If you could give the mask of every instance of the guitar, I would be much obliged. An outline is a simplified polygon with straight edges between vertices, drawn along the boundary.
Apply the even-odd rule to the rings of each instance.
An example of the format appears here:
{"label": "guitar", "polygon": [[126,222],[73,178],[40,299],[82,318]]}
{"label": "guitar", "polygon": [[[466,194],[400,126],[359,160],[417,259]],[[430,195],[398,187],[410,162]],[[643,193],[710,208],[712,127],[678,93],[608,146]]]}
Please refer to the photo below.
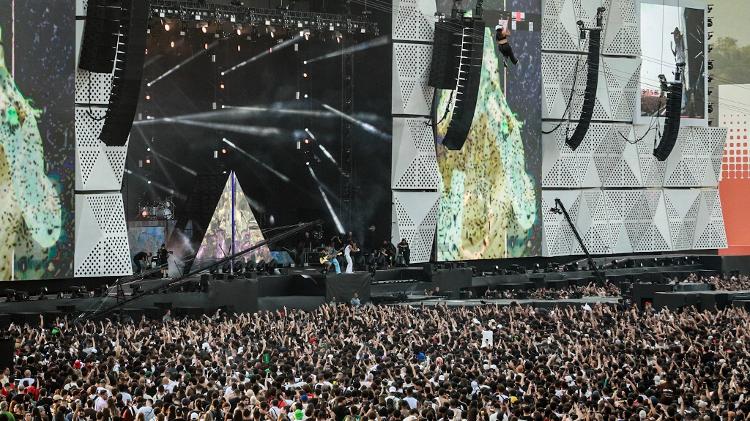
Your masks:
{"label": "guitar", "polygon": [[322,255],[319,260],[321,265],[326,265],[335,257],[343,254],[343,249],[340,249],[327,254]]}

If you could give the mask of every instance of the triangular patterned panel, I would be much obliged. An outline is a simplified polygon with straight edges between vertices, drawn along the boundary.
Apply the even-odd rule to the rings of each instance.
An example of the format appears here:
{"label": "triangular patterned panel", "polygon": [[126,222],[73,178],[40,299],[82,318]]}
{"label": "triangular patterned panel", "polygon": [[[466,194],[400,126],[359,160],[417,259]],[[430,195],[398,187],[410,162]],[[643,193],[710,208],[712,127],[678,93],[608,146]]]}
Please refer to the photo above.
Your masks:
{"label": "triangular patterned panel", "polygon": [[99,241],[90,252],[83,260],[83,261],[77,264],[75,270],[75,276],[85,276],[100,275],[101,268],[103,245],[101,241]]}
{"label": "triangular patterned panel", "polygon": [[79,156],[79,160],[78,161],[83,185],[86,185],[99,157],[101,151],[98,149],[78,149],[77,152]]}
{"label": "triangular patterned panel", "polygon": [[86,201],[88,205],[91,209],[98,226],[101,231],[104,232],[106,228],[106,224],[110,213],[106,207],[104,197],[100,195],[86,197]]}
{"label": "triangular patterned panel", "polygon": [[116,179],[121,185],[124,172],[126,160],[127,151],[127,147],[104,147],[104,151],[107,158],[109,162]]}

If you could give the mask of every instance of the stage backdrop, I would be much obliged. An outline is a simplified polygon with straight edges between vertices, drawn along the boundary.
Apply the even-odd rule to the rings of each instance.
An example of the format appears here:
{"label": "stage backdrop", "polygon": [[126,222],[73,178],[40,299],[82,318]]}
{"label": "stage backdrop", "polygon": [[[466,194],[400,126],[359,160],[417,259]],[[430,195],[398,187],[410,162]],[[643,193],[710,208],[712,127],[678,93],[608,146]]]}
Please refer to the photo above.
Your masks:
{"label": "stage backdrop", "polygon": [[74,127],[75,8],[72,0],[54,1],[38,0],[0,0],[0,29],[2,40],[0,47],[0,187],[0,280],[16,280],[71,277],[72,273],[73,255]]}
{"label": "stage backdrop", "polygon": [[[129,220],[144,218],[143,208],[157,209],[166,201],[171,202],[177,228],[171,247],[188,255],[198,250],[230,171],[234,171],[261,229],[273,235],[286,226],[319,218],[325,221],[321,238],[327,240],[339,231],[350,232],[367,248],[389,237],[390,210],[389,173],[390,160],[389,71],[390,59],[387,36],[347,59],[342,49],[379,38],[373,33],[342,34],[337,40],[337,31],[312,31],[308,40],[296,30],[287,33],[270,25],[244,26],[241,35],[211,23],[204,34],[197,22],[172,23],[174,28],[167,32],[158,18],[151,22],[141,101],[131,134],[123,192]],[[389,30],[390,20],[382,14],[375,14],[385,35]],[[338,110],[359,121],[348,127]],[[281,245],[293,250],[300,239],[294,238]],[[347,91],[346,78],[352,79],[353,90]]]}

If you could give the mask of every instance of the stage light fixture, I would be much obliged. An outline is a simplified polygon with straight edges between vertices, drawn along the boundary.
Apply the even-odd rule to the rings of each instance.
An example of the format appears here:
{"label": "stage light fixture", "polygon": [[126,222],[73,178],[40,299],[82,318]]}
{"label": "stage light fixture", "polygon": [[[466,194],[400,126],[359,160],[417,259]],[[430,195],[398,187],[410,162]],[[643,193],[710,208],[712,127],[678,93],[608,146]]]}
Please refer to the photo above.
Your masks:
{"label": "stage light fixture", "polygon": [[142,210],[141,215],[143,218],[147,218],[149,214],[147,210],[143,209],[145,210]]}
{"label": "stage light fixture", "polygon": [[308,77],[308,73],[304,72],[306,73],[303,73],[303,77],[306,78]]}
{"label": "stage light fixture", "polygon": [[164,30],[168,32],[171,28],[170,24],[165,22],[164,25]]}
{"label": "stage light fixture", "polygon": [[173,48],[175,47],[175,42],[173,41],[170,42],[170,47]]}
{"label": "stage light fixture", "polygon": [[226,148],[222,148],[221,150],[222,154],[227,154],[227,150]]}
{"label": "stage light fixture", "polygon": [[239,36],[243,35],[242,34],[242,26],[240,25],[236,27],[236,34]]}
{"label": "stage light fixture", "polygon": [[223,82],[221,83],[220,84],[220,89],[223,89],[221,90],[225,89],[225,86]]}

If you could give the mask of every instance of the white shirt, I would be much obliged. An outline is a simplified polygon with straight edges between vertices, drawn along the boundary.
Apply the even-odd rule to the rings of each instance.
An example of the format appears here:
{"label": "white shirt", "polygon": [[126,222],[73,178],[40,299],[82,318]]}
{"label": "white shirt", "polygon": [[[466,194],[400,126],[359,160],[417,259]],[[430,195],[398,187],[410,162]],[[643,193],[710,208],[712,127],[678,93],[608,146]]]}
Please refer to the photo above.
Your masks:
{"label": "white shirt", "polygon": [[154,419],[155,417],[153,408],[149,406],[143,406],[137,410],[138,413],[143,413],[146,421],[150,421]]}
{"label": "white shirt", "polygon": [[107,400],[102,398],[101,396],[100,396],[96,398],[94,408],[96,412],[101,412],[103,409],[108,407],[107,402]]}

